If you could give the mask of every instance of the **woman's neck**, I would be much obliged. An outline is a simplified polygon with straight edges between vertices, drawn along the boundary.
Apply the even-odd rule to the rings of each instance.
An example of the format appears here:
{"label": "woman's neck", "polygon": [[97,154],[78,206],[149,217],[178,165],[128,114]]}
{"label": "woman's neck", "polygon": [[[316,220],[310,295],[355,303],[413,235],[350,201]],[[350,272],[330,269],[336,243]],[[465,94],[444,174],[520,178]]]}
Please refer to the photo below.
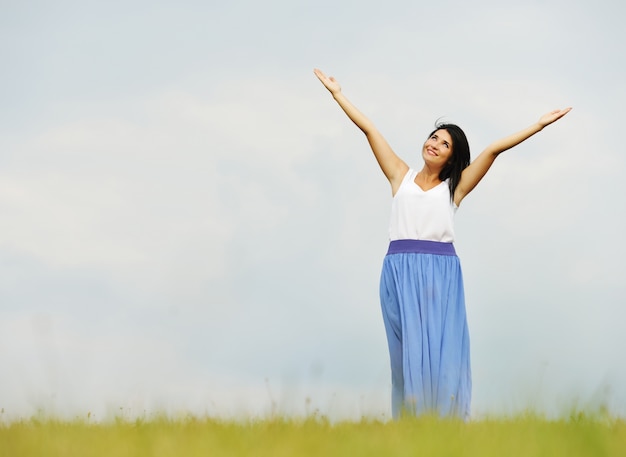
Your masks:
{"label": "woman's neck", "polygon": [[427,191],[437,186],[442,182],[439,178],[439,174],[425,167],[419,172],[418,172],[414,180],[415,184],[419,186],[422,190]]}
{"label": "woman's neck", "polygon": [[439,177],[440,170],[435,170],[425,165],[417,174],[417,178],[421,181],[425,183],[436,184],[441,182],[441,179]]}

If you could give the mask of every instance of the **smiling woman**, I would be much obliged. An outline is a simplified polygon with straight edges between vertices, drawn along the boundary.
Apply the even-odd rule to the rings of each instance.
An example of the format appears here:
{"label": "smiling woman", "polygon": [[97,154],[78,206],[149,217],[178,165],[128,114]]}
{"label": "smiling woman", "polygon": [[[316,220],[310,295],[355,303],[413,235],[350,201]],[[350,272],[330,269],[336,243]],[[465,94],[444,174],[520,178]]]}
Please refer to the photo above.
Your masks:
{"label": "smiling woman", "polygon": [[471,164],[469,146],[463,130],[454,124],[441,124],[429,135],[422,148],[423,167],[417,172],[398,157],[371,121],[346,99],[338,82],[316,69],[315,74],[347,115],[365,135],[384,174],[390,183],[393,198],[389,231],[389,249],[384,259],[380,285],[380,296],[391,361],[392,383],[392,411],[395,419],[403,413],[411,414],[436,413],[442,416],[454,416],[468,419],[470,414],[471,389],[470,347],[461,266],[453,245],[454,237],[453,217],[461,202],[483,178],[499,154],[517,145],[568,113],[571,108],[552,111],[527,128],[491,144]]}

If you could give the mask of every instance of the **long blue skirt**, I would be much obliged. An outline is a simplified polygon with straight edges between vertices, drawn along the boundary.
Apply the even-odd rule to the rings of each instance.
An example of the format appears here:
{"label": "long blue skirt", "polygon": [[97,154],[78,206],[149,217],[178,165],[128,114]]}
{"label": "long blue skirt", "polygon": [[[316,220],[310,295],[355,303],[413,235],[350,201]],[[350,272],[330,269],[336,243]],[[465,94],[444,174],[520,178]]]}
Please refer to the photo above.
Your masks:
{"label": "long blue skirt", "polygon": [[452,243],[416,240],[391,241],[388,253],[384,259],[380,285],[380,295],[384,322],[389,346],[392,380],[392,414],[395,419],[404,414],[418,415],[426,413],[469,419],[471,396],[471,377],[469,335],[466,315],[461,267]]}

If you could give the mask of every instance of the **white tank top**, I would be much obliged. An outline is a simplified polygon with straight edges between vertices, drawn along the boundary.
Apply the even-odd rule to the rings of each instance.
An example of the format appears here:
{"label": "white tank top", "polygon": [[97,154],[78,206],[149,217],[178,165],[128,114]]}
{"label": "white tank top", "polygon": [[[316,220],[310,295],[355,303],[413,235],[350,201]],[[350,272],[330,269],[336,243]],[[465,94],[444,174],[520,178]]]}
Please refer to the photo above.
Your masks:
{"label": "white tank top", "polygon": [[390,241],[405,239],[413,239],[446,242],[454,242],[453,217],[458,207],[451,201],[449,189],[447,180],[427,191],[422,190],[414,181],[417,174],[415,170],[409,169],[392,201],[391,218],[389,228],[389,235]]}

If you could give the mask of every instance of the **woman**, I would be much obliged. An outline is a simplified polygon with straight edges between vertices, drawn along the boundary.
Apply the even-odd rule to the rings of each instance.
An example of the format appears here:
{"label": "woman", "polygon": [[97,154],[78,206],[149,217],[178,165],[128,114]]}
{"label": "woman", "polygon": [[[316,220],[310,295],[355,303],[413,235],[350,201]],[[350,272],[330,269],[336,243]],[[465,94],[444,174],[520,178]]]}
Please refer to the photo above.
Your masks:
{"label": "woman", "polygon": [[428,137],[422,148],[423,167],[418,173],[397,156],[374,125],[345,98],[337,81],[315,68],[315,74],[347,115],[365,135],[379,165],[391,185],[393,200],[389,232],[390,246],[383,263],[380,286],[381,304],[389,348],[392,374],[392,411],[394,419],[403,414],[437,413],[442,416],[456,416],[468,420],[470,411],[471,379],[468,330],[465,309],[463,282],[459,260],[454,251],[453,215],[462,201],[482,179],[499,154],[519,144],[569,112],[571,108],[552,111],[527,128],[491,144],[471,164],[469,147],[465,134],[457,125],[441,123]]}

